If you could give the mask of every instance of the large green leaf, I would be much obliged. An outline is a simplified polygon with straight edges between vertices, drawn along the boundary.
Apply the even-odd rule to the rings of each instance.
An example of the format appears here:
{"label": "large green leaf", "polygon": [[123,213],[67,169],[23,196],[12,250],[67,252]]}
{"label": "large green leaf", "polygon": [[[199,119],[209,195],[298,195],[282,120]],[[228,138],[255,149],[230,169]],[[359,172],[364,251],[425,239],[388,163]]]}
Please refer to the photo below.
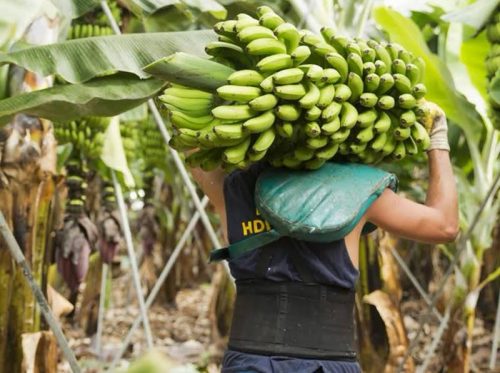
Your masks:
{"label": "large green leaf", "polygon": [[100,0],[51,0],[54,5],[59,9],[61,13],[67,16],[71,17],[71,19],[77,18],[86,13],[92,10],[100,5]]}
{"label": "large green leaf", "polygon": [[498,105],[500,105],[500,75],[498,72],[495,77],[491,82],[489,86],[489,91],[491,99]]}
{"label": "large green leaf", "polygon": [[204,48],[207,43],[216,39],[215,33],[209,30],[165,33],[116,35],[73,40],[50,45],[28,48],[6,54],[0,54],[0,64],[13,63],[45,76],[55,74],[72,83],[87,81],[95,77],[119,71],[132,73],[142,78],[146,78],[150,76],[141,68],[161,58],[176,52],[182,51],[201,56],[204,56]]}
{"label": "large green leaf", "polygon": [[482,33],[473,38],[463,41],[461,46],[460,59],[461,61],[466,67],[472,82],[478,90],[483,98],[483,99],[487,100],[487,92],[486,88],[487,82],[486,75],[487,77],[486,67],[484,62],[489,51],[490,47],[489,43],[486,37],[486,33],[482,31]]}
{"label": "large green leaf", "polygon": [[428,89],[427,99],[436,103],[446,112],[447,116],[460,126],[471,140],[478,140],[481,134],[483,124],[473,105],[457,92],[454,86],[452,78],[444,63],[435,55],[431,53],[427,46],[420,30],[411,19],[407,18],[395,11],[385,7],[379,7],[374,10],[374,17],[378,24],[381,25],[390,36],[391,40],[400,44],[415,55],[423,58],[426,65],[424,77],[424,82]]}
{"label": "large green leaf", "polygon": [[226,83],[229,76],[234,70],[226,66],[213,61],[184,53],[179,52],[155,62],[145,67],[144,70],[150,74],[160,79],[175,83],[207,90],[214,90]]}
{"label": "large green leaf", "polygon": [[131,109],[139,105],[160,92],[165,85],[165,82],[154,79],[141,80],[132,75],[116,75],[96,79],[85,83],[77,84],[60,85],[45,89],[17,95],[0,101],[0,124],[5,124],[15,113],[24,113],[57,121],[65,121],[87,116],[113,116]]}
{"label": "large green leaf", "polygon": [[484,26],[491,16],[495,8],[500,4],[500,0],[478,0],[460,9],[453,10],[452,12],[448,13],[442,17],[444,21],[453,22],[457,22],[466,24],[472,27],[477,30],[481,29]]}

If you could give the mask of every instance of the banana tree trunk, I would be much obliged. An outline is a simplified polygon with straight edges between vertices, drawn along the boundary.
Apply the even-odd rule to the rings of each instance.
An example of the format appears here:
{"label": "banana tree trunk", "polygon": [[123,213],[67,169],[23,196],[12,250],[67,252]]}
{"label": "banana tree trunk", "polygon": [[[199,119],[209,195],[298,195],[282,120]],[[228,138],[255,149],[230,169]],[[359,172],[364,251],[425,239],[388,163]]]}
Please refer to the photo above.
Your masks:
{"label": "banana tree trunk", "polygon": [[[0,209],[6,218],[33,272],[33,277],[46,292],[46,278],[48,266],[48,258],[47,241],[50,235],[51,204],[54,188],[54,184],[51,177],[55,172],[56,148],[51,123],[30,117],[19,115],[7,126],[1,130],[0,139]],[[7,372],[20,373],[24,354],[22,344],[22,335],[42,329],[40,314],[28,285],[20,269],[16,267],[3,242],[0,243],[0,371]],[[44,43],[55,40],[54,22],[43,17],[38,19],[31,25],[26,34],[25,41],[33,43]],[[19,82],[18,86],[11,84],[11,92],[30,90],[46,87],[50,82],[31,73],[18,70],[12,70],[13,81]]]}

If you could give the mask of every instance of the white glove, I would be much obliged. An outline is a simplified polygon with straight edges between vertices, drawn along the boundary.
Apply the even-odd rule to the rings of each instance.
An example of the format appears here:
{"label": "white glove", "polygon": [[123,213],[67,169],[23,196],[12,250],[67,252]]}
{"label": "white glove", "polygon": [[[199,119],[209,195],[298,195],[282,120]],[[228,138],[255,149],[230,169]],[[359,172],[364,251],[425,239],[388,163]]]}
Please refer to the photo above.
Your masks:
{"label": "white glove", "polygon": [[448,141],[448,135],[447,137],[448,129],[447,122],[445,113],[440,107],[433,103],[429,102],[427,104],[429,105],[433,121],[430,133],[430,145],[427,151],[430,151],[436,149],[450,151],[450,147]]}

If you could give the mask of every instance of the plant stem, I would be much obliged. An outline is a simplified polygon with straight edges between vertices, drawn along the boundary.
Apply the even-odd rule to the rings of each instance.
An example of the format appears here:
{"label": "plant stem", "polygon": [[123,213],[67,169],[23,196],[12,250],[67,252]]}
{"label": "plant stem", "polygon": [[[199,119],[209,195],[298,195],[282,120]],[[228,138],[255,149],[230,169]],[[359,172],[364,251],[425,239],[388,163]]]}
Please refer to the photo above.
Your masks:
{"label": "plant stem", "polygon": [[81,371],[75,356],[68,343],[58,323],[53,315],[41,289],[34,279],[30,268],[18,244],[8,226],[2,212],[0,210],[0,232],[12,256],[17,264],[21,267],[23,275],[30,287],[34,296],[47,323],[53,332],[56,339],[64,355],[69,363],[73,373],[80,373]]}

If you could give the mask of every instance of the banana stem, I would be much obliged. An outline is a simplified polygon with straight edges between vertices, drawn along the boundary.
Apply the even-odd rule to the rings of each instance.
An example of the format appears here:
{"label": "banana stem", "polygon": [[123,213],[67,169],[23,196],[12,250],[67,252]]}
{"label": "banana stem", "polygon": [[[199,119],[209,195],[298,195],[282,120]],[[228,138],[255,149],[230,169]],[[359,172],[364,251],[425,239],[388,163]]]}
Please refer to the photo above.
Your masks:
{"label": "banana stem", "polygon": [[102,339],[104,319],[105,309],[104,311],[105,306],[106,294],[108,271],[108,265],[103,262],[102,267],[101,284],[99,304],[98,317],[97,329],[96,340],[96,352],[98,357],[101,357],[102,351]]}
{"label": "banana stem", "polygon": [[24,256],[22,251],[8,226],[2,211],[0,211],[0,232],[12,256],[17,264],[21,267],[23,275],[28,283],[44,317],[47,323],[51,329],[62,351],[70,366],[73,373],[80,373],[81,371],[75,356],[68,343],[58,323],[52,313],[45,297],[41,289],[34,279],[30,268]]}

